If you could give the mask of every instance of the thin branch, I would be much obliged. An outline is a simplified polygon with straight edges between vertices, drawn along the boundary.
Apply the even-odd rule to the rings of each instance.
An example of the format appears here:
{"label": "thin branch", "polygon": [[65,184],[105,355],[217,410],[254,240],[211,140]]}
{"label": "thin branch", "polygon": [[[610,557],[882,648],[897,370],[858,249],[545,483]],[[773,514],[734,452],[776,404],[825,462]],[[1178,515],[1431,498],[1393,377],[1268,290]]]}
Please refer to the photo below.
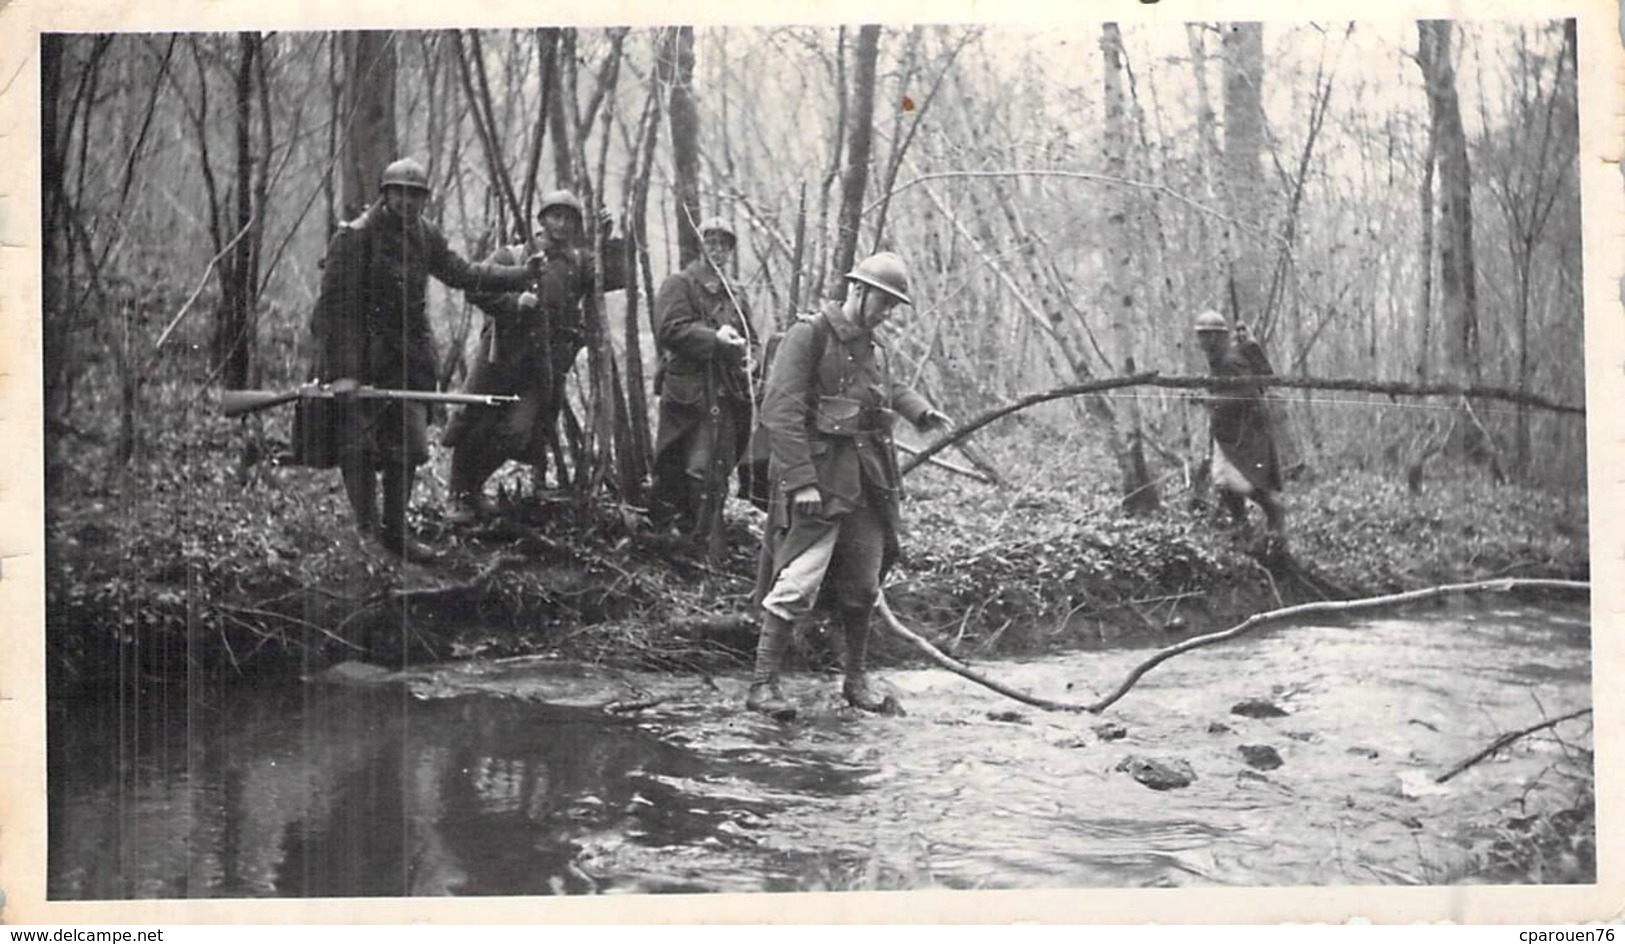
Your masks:
{"label": "thin branch", "polygon": [[1501,735],[1487,747],[1457,764],[1447,772],[1435,778],[1435,783],[1444,783],[1479,762],[1493,755],[1501,749],[1526,736],[1593,713],[1593,709],[1587,708],[1572,712],[1561,717],[1542,722],[1511,733]]}
{"label": "thin branch", "polygon": [[1590,584],[1586,582],[1543,579],[1500,579],[1474,583],[1445,585],[1357,600],[1311,602],[1256,614],[1239,624],[1226,630],[1189,639],[1161,650],[1135,667],[1111,694],[1090,705],[1087,710],[1097,713],[1119,700],[1150,670],[1168,659],[1192,650],[1235,638],[1262,626],[1312,614],[1353,612],[1400,605],[1458,593],[1507,592],[1518,589],[1543,589],[1576,592],[1589,592]]}

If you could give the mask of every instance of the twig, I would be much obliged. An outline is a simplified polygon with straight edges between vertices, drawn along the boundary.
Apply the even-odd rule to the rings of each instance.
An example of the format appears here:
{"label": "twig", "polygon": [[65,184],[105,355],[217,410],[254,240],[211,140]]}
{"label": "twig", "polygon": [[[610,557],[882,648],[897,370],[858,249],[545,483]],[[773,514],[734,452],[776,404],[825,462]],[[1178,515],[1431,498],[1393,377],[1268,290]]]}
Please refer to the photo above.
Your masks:
{"label": "twig", "polygon": [[1342,613],[1404,604],[1457,593],[1487,592],[1506,592],[1516,589],[1549,589],[1582,592],[1589,591],[1589,582],[1537,579],[1499,579],[1485,582],[1446,585],[1358,600],[1315,602],[1286,607],[1254,615],[1230,629],[1189,639],[1161,650],[1134,668],[1116,690],[1101,700],[1089,706],[1088,710],[1097,713],[1119,700],[1150,670],[1168,659],[1194,649],[1235,638],[1260,626],[1317,613]]}
{"label": "twig", "polygon": [[[992,484],[992,480],[980,471],[936,457],[931,457],[925,461],[934,466],[959,475],[987,484]],[[896,441],[896,445],[899,450],[910,455],[916,455],[922,451],[920,448],[909,445],[900,441]]]}
{"label": "twig", "polygon": [[239,614],[275,618],[297,626],[314,630],[334,641],[357,651],[364,651],[363,647],[356,644],[317,624],[285,614],[265,609],[224,604],[216,604],[220,609]]}
{"label": "twig", "polygon": [[1528,735],[1592,713],[1594,709],[1586,708],[1498,737],[1487,747],[1459,763],[1447,772],[1435,778],[1435,783],[1444,783],[1479,762],[1489,757],[1504,747]]}

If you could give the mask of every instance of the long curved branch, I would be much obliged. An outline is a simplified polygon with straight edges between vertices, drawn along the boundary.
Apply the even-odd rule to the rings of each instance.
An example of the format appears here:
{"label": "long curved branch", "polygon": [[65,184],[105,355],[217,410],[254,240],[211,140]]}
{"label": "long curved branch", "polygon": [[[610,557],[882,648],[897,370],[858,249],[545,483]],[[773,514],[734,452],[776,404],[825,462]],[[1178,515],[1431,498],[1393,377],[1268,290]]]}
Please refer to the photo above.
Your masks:
{"label": "long curved branch", "polygon": [[1255,614],[1236,626],[1222,631],[1188,639],[1159,651],[1135,667],[1111,694],[1090,705],[1088,710],[1097,713],[1119,700],[1151,669],[1177,655],[1240,636],[1262,626],[1312,614],[1353,612],[1400,605],[1457,593],[1506,592],[1516,589],[1547,589],[1580,592],[1589,591],[1588,582],[1545,579],[1509,579],[1445,585],[1357,600],[1312,602]]}
{"label": "long curved branch", "polygon": [[[944,653],[928,641],[902,624],[889,607],[883,593],[878,598],[876,608],[886,626],[937,665],[1012,699],[1044,710],[1098,714],[1122,698],[1150,670],[1177,655],[1240,636],[1259,627],[1312,614],[1353,612],[1400,605],[1457,593],[1504,592],[1521,589],[1539,589],[1586,593],[1590,586],[1587,582],[1550,579],[1505,579],[1446,585],[1357,600],[1316,602],[1286,607],[1253,615],[1240,624],[1220,632],[1194,637],[1159,651],[1132,669],[1113,692],[1100,700],[1088,704],[1047,699],[1013,689],[979,673]],[[1447,776],[1452,776],[1479,758],[1474,758]],[[1512,735],[1514,739],[1539,727]],[[1486,752],[1486,756],[1502,745],[1498,743]]]}
{"label": "long curved branch", "polygon": [[1234,386],[1249,386],[1328,390],[1396,396],[1431,397],[1464,397],[1522,404],[1559,413],[1586,416],[1585,408],[1555,401],[1539,395],[1501,388],[1441,383],[1423,384],[1355,379],[1328,379],[1309,377],[1265,376],[1216,378],[1209,376],[1164,376],[1153,371],[1069,385],[1023,397],[1011,403],[988,410],[950,432],[923,449],[902,467],[905,474],[944,449],[997,419],[1048,401],[1137,385],[1171,388],[1201,389]]}

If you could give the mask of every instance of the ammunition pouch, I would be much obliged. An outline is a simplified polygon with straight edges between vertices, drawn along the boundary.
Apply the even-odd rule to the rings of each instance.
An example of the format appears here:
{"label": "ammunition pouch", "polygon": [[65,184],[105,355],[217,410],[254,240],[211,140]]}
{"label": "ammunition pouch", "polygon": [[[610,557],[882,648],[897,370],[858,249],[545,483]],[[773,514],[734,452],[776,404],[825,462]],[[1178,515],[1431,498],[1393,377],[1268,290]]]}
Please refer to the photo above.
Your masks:
{"label": "ammunition pouch", "polygon": [[897,416],[895,411],[880,407],[864,407],[859,401],[843,397],[823,396],[819,398],[814,418],[814,429],[822,435],[851,437],[868,436],[883,440],[888,439]]}

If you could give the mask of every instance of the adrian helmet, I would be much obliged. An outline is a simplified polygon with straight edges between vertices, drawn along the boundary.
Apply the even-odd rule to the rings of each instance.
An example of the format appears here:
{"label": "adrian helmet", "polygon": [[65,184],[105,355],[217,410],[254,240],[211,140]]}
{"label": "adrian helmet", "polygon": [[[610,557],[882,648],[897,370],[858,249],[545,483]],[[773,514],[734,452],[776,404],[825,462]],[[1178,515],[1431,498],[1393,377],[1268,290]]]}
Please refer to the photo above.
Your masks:
{"label": "adrian helmet", "polygon": [[564,189],[557,189],[544,195],[537,213],[538,218],[544,215],[551,209],[559,207],[566,207],[575,213],[578,222],[584,222],[585,218],[583,205],[578,197],[571,191]]}
{"label": "adrian helmet", "polygon": [[427,194],[431,190],[426,172],[422,165],[412,158],[403,158],[393,162],[386,167],[382,175],[380,186],[381,190],[391,187],[401,187],[418,190]]}
{"label": "adrian helmet", "polygon": [[1208,310],[1200,313],[1196,318],[1194,324],[1194,330],[1198,333],[1226,333],[1230,331],[1230,326],[1224,317],[1216,311]]}
{"label": "adrian helmet", "polygon": [[912,305],[912,300],[909,295],[909,278],[906,264],[900,256],[891,252],[880,252],[863,259],[844,277],[848,280],[861,283],[880,290],[893,297],[902,303]]}
{"label": "adrian helmet", "polygon": [[737,244],[737,234],[729,223],[723,218],[719,216],[713,216],[702,221],[697,229],[702,239],[709,233],[720,233],[726,235],[731,243]]}

